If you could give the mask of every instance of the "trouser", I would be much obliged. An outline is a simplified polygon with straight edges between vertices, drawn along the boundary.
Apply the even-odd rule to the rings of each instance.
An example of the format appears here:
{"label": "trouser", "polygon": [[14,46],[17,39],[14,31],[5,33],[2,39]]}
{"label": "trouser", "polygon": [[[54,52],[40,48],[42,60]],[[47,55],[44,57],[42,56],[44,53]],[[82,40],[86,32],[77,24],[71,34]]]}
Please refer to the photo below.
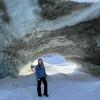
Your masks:
{"label": "trouser", "polygon": [[47,81],[45,77],[41,77],[43,78],[40,78],[40,80],[37,80],[37,89],[38,95],[41,95],[41,82],[43,82],[44,86],[44,95],[47,95],[48,93],[47,94],[48,90],[48,86]]}

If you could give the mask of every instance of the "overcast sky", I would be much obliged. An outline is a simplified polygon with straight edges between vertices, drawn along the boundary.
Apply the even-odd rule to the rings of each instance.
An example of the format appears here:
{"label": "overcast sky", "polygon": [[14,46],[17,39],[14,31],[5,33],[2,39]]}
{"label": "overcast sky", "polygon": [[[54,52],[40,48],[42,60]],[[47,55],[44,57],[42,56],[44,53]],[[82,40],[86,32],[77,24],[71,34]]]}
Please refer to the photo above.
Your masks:
{"label": "overcast sky", "polygon": [[84,2],[100,2],[100,0],[71,0],[73,1]]}

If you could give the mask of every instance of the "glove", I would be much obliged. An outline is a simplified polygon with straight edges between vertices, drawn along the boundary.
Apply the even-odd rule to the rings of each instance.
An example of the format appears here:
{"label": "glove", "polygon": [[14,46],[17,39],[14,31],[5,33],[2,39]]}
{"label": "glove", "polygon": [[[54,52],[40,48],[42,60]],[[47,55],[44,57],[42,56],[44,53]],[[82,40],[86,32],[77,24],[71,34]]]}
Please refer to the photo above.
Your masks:
{"label": "glove", "polygon": [[36,79],[39,81],[40,81],[40,79]]}

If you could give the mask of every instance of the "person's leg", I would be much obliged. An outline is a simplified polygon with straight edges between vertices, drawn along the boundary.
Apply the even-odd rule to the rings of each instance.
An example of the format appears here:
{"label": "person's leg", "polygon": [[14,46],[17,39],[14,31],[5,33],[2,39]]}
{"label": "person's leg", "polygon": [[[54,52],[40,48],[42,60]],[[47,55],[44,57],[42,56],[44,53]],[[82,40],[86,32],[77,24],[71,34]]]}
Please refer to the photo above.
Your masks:
{"label": "person's leg", "polygon": [[41,91],[41,79],[39,80],[37,80],[37,88],[38,96],[42,96]]}
{"label": "person's leg", "polygon": [[47,81],[45,77],[42,78],[42,79],[44,86],[44,95],[48,96],[48,86]]}

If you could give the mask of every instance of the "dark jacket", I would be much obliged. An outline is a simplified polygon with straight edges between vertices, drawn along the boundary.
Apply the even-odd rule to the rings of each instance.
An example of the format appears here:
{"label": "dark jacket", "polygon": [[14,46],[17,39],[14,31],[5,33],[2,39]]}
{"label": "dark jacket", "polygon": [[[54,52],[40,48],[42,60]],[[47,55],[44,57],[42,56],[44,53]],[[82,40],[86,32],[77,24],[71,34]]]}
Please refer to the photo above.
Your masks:
{"label": "dark jacket", "polygon": [[35,68],[35,74],[37,79],[39,79],[43,77],[46,77],[46,72],[44,66],[37,65]]}

